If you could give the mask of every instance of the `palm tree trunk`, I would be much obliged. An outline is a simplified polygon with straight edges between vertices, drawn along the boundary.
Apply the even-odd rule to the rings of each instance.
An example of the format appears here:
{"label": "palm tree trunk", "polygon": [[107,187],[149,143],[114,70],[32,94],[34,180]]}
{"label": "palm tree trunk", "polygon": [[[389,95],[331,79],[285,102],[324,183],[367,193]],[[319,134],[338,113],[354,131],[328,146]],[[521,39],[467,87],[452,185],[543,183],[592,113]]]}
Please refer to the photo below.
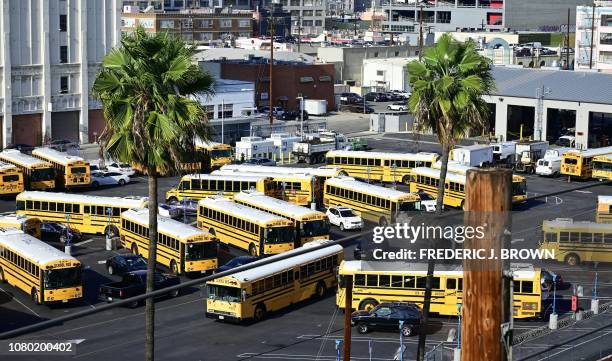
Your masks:
{"label": "palm tree trunk", "polygon": [[[158,205],[157,188],[157,178],[156,169],[149,169],[148,175],[149,217],[149,249],[147,263],[146,293],[154,292],[154,276],[156,264],[156,248],[157,226],[157,211]],[[146,328],[146,361],[154,361],[154,337],[155,313],[154,298],[147,298],[145,306]]]}
{"label": "palm tree trunk", "polygon": [[[428,261],[426,285],[424,296],[423,309],[423,321],[419,336],[417,352],[417,361],[424,361],[426,340],[427,334],[427,328],[431,303],[433,278],[435,269],[435,259],[431,257]],[[441,161],[441,166],[436,206],[436,216],[441,215],[443,208],[443,200],[445,189],[445,182],[447,170],[450,147],[448,144],[443,144],[443,149]],[[437,247],[435,239],[430,242],[430,247]]]}

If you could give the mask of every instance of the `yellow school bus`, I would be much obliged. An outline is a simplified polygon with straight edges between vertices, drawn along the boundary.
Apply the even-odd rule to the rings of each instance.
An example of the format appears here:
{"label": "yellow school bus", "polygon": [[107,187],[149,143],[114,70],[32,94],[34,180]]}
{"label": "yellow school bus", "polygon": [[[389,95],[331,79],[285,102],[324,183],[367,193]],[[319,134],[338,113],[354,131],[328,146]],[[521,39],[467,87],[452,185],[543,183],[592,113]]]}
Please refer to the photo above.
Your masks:
{"label": "yellow school bus", "polygon": [[612,196],[603,196],[599,195],[598,198],[596,217],[597,222],[604,223],[612,223]]}
{"label": "yellow school bus", "polygon": [[69,155],[68,153],[62,152],[49,148],[37,148],[32,151],[33,156],[47,162],[51,163],[55,169],[56,173],[56,186],[59,188],[72,188],[89,186],[91,182],[90,167],[89,163],[82,158]]}
{"label": "yellow school bus", "polygon": [[219,239],[221,243],[233,246],[248,252],[253,256],[261,256],[282,253],[294,248],[295,236],[292,222],[287,219],[237,203],[229,199],[218,196],[201,199],[198,204],[197,221],[198,228],[205,230]]}
{"label": "yellow school bus", "polygon": [[[290,203],[301,206],[310,206],[311,202],[317,204],[315,190],[315,180],[313,176],[302,174],[287,174],[265,173],[258,173],[257,175],[271,178],[275,184],[275,188],[278,192],[277,197]],[[253,174],[236,171],[221,170],[217,170],[210,173],[213,175],[225,175],[252,176]]]}
{"label": "yellow school bus", "polygon": [[[445,183],[445,188],[443,204],[446,206],[459,208],[463,209],[466,195],[465,191],[466,175],[457,173],[447,172]],[[437,197],[438,187],[440,175],[440,170],[429,168],[415,168],[413,171],[412,180],[410,187],[410,191],[414,193],[419,192],[425,192],[433,197]],[[524,177],[513,175],[512,186],[512,198],[513,202],[519,202],[527,198],[526,193],[526,181]]]}
{"label": "yellow school bus", "polygon": [[[527,198],[526,189],[526,178],[520,175],[512,174],[512,202],[519,202]],[[452,173],[466,175],[468,170],[474,169],[478,169],[480,168],[472,167],[468,166],[455,161],[449,161],[447,167],[447,174]],[[441,170],[441,162],[436,162],[430,167],[437,170]],[[437,195],[437,189],[436,192]]]}
{"label": "yellow school bus", "polygon": [[554,220],[545,220],[542,226],[543,238],[539,248],[541,250],[553,251],[557,261],[566,263],[571,266],[575,266],[581,262],[612,262],[612,223],[600,223],[584,221],[574,221],[570,218],[558,218]]}
{"label": "yellow school bus", "polygon": [[78,260],[35,238],[14,228],[0,228],[0,282],[5,282],[29,294],[33,302],[37,304],[65,303],[81,299],[83,295],[82,267]]}
{"label": "yellow school bus", "polygon": [[318,208],[322,207],[322,199],[321,195],[323,194],[325,180],[330,178],[339,176],[342,170],[337,167],[330,167],[324,166],[315,168],[293,167],[287,167],[267,166],[243,164],[228,164],[219,169],[224,172],[229,171],[235,171],[246,174],[262,174],[267,175],[271,174],[288,175],[298,175],[314,177],[314,190],[316,205]]}
{"label": "yellow school bus", "polygon": [[5,150],[0,153],[0,160],[18,167],[23,173],[25,180],[25,189],[32,190],[50,190],[55,188],[55,169],[51,163],[47,162],[23,153],[17,150]]}
{"label": "yellow school bus", "polygon": [[329,179],[325,182],[324,203],[326,208],[337,205],[349,207],[363,219],[384,226],[397,222],[406,217],[408,212],[421,210],[420,201],[418,195],[407,193],[392,189],[359,181],[351,177],[338,177]]}
{"label": "yellow school bus", "polygon": [[0,214],[0,227],[7,228],[15,228],[24,232],[36,238],[41,239],[41,225],[42,223],[40,219],[33,217],[28,217],[24,215],[18,215],[14,213],[10,214]]}
{"label": "yellow school bus", "polygon": [[[157,254],[156,259],[157,263],[166,266],[175,274],[190,274],[203,273],[214,270],[217,266],[217,239],[208,233],[189,225],[158,215],[157,220]],[[125,249],[130,249],[132,253],[141,255],[148,259],[149,229],[149,209],[131,209],[121,214],[121,221],[120,236],[122,245]]]}
{"label": "yellow school bus", "polygon": [[83,233],[104,234],[113,237],[119,236],[120,218],[121,213],[131,208],[146,208],[148,200],[142,197],[110,197],[75,194],[34,191],[27,191],[17,195],[16,206],[16,214],[37,218],[43,221],[49,221],[63,223]]}
{"label": "yellow school bus", "polygon": [[210,161],[210,169],[217,169],[232,162],[231,146],[227,144],[209,141],[201,141],[197,140],[196,143],[196,150],[202,152]]}
{"label": "yellow school bus", "polygon": [[235,195],[234,200],[238,203],[257,209],[283,217],[293,222],[295,233],[296,231],[296,243],[298,247],[308,242],[316,240],[322,240],[329,239],[330,225],[326,214],[315,210],[289,203],[285,201],[270,197],[258,192],[245,191]]}
{"label": "yellow school bus", "polygon": [[418,167],[430,167],[438,158],[438,154],[434,153],[398,153],[376,152],[335,150],[327,152],[326,157],[328,165],[338,167],[342,170],[341,175],[349,176],[362,179],[386,182],[402,182],[409,185],[411,169]]}
{"label": "yellow school bus", "polygon": [[592,177],[593,165],[593,159],[595,156],[604,155],[612,153],[612,146],[608,147],[596,148],[583,151],[575,150],[569,151],[562,155],[561,170],[561,174],[582,179],[588,179]]}
{"label": "yellow school bus", "polygon": [[592,178],[598,179],[602,181],[607,180],[612,180],[612,152],[605,155],[601,155],[593,157],[593,163]]}
{"label": "yellow school bus", "polygon": [[[351,276],[353,284],[352,301],[352,308],[358,310],[369,310],[384,302],[404,302],[413,303],[422,308],[427,275],[427,263],[367,261],[343,261],[339,268],[339,274],[340,280],[336,296],[336,303],[339,308],[344,309],[346,294],[345,290],[348,280],[347,276]],[[515,318],[531,318],[540,317],[541,312],[546,310],[542,306],[542,294],[540,282],[540,269],[535,268],[531,265],[523,264],[510,265],[514,276],[514,290],[513,309]],[[462,303],[463,289],[463,270],[461,265],[446,265],[442,264],[436,266],[434,274],[432,287],[431,312],[447,316],[458,316],[457,304]]]}
{"label": "yellow school bus", "polygon": [[[238,322],[250,320],[259,321],[263,320],[268,314],[313,297],[323,297],[329,289],[335,288],[337,281],[336,273],[338,265],[343,260],[343,248],[338,245],[332,245],[320,249],[280,260],[261,266],[256,265],[262,261],[256,261],[250,264],[256,267],[247,270],[206,282],[207,290],[206,317],[231,322]],[[313,241],[300,248],[286,252],[283,257],[310,247],[324,245],[327,241]],[[274,260],[279,255],[266,258],[266,260]]]}
{"label": "yellow school bus", "polygon": [[172,203],[185,200],[199,200],[211,196],[221,195],[230,198],[241,191],[253,189],[272,196],[277,196],[278,192],[276,185],[272,178],[264,176],[256,175],[243,176],[239,175],[190,174],[182,177],[178,185],[166,192],[166,199],[168,203]]}
{"label": "yellow school bus", "polygon": [[0,161],[0,196],[15,194],[22,192],[24,189],[24,181],[22,172],[15,166],[11,164],[5,163]]}

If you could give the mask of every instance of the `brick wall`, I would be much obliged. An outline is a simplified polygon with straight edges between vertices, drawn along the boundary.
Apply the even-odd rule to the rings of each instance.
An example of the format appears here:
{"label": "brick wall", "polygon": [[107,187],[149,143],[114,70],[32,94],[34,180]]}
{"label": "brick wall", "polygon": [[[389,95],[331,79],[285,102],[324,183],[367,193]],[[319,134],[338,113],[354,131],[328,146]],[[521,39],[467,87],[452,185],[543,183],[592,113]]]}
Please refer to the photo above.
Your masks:
{"label": "brick wall", "polygon": [[88,117],[89,117],[88,132],[88,138],[90,143],[96,143],[98,137],[100,136],[106,125],[106,123],[103,114],[103,112],[100,108],[95,110],[89,110]]}
{"label": "brick wall", "polygon": [[[273,75],[273,92],[274,104],[284,106],[289,109],[297,109],[300,103],[296,98],[301,95],[308,99],[326,99],[328,104],[328,111],[334,108],[334,64],[315,64],[295,65],[279,64],[274,66]],[[268,77],[269,73],[269,64],[240,64],[226,63],[221,65],[221,78],[228,79],[250,81],[255,83],[256,97],[256,105],[261,106],[269,105],[269,100],[262,100],[261,94],[269,91]],[[304,82],[306,76],[312,78],[312,82]]]}

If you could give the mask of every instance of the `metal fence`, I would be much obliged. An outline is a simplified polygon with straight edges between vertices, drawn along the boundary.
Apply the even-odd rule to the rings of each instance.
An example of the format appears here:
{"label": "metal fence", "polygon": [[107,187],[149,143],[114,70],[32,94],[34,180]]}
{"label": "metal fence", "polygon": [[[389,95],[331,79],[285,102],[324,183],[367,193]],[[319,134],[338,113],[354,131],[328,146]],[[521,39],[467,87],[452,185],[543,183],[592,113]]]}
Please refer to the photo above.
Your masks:
{"label": "metal fence", "polygon": [[424,360],[427,361],[453,361],[453,349],[449,347],[445,347],[444,342],[440,342],[440,343],[436,345],[429,351],[425,353]]}

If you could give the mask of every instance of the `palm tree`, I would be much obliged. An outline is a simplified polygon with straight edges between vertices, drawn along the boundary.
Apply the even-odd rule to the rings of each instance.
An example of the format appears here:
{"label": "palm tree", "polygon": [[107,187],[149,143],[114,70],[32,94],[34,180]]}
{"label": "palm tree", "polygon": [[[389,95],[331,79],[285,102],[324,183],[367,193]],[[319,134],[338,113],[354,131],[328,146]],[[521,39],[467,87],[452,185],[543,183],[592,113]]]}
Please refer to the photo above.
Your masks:
{"label": "palm tree", "polygon": [[[487,103],[481,97],[494,89],[494,81],[490,71],[490,60],[477,53],[475,43],[471,41],[461,43],[455,40],[448,34],[444,34],[435,46],[425,50],[422,59],[408,63],[409,82],[413,93],[408,102],[409,111],[415,116],[415,126],[418,131],[428,130],[434,132],[442,146],[441,169],[437,195],[436,214],[440,215],[442,211],[449,154],[454,145],[471,129],[486,126],[490,113]],[[428,268],[423,310],[424,325],[428,322],[431,296],[431,288],[435,266],[435,260],[428,261]],[[419,334],[418,360],[423,360],[425,344],[426,331]]]}
{"label": "palm tree", "polygon": [[[208,139],[208,121],[202,107],[192,96],[196,94],[212,94],[213,79],[190,60],[196,49],[166,33],[150,35],[139,27],[133,34],[123,37],[118,47],[111,50],[104,58],[102,68],[95,81],[92,93],[102,101],[106,126],[100,137],[101,149],[115,160],[133,164],[148,175],[149,217],[149,235],[146,291],[152,293],[156,259],[157,213],[157,179],[159,174],[177,171],[180,163],[189,159],[189,155],[195,153],[194,138]],[[146,361],[154,360],[154,320],[155,312],[153,298],[147,298],[145,307],[146,321]]]}

